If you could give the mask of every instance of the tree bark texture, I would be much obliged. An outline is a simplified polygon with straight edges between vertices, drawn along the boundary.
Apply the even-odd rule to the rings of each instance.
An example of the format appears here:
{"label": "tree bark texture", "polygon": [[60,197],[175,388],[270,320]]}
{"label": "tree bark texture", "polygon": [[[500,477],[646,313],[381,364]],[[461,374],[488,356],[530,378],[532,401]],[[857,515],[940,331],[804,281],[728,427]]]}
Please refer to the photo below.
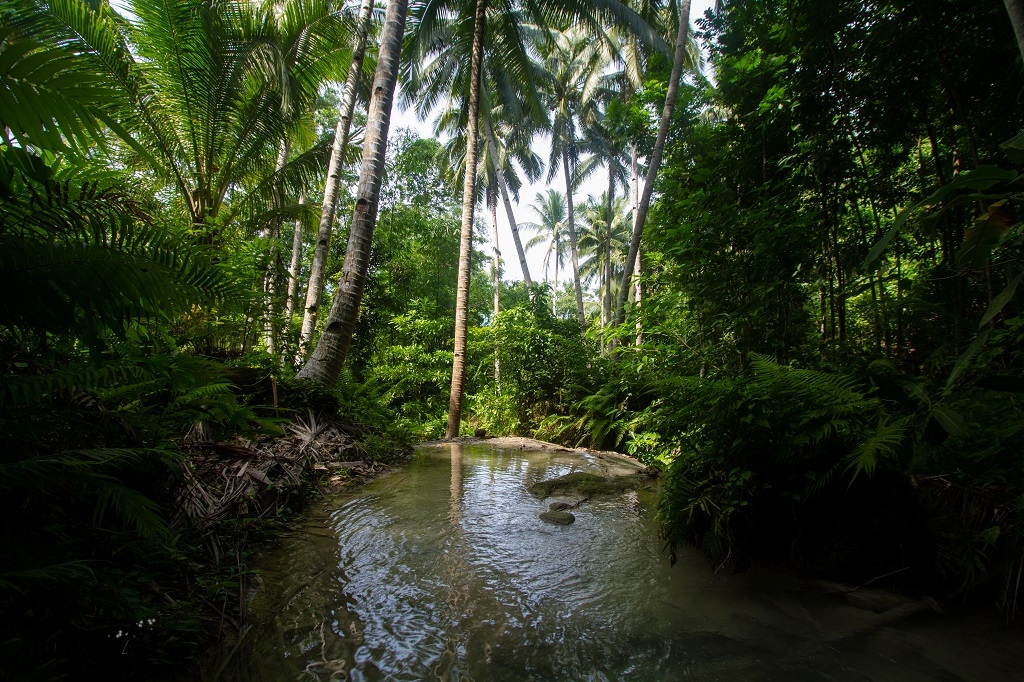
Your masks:
{"label": "tree bark texture", "polygon": [[629,251],[624,265],[615,318],[616,326],[624,321],[626,300],[629,294],[635,264],[655,182],[663,154],[667,134],[678,92],[688,37],[689,25],[690,0],[682,0],[680,7],[679,27],[675,44],[673,65],[656,141],[651,155],[642,193],[634,220],[633,232],[631,237]]}
{"label": "tree bark texture", "polygon": [[[271,218],[270,235],[270,242],[266,270],[264,274],[264,289],[266,296],[266,301],[263,326],[265,346],[269,354],[276,356],[277,352],[276,303],[277,282],[281,220],[280,212],[285,203],[284,190],[279,180],[273,198],[274,208],[278,213]],[[289,139],[285,138],[281,142],[275,164],[275,173],[279,173],[287,162],[290,149]]]}
{"label": "tree bark texture", "polygon": [[407,14],[407,0],[389,0],[378,58],[364,139],[362,162],[344,267],[326,327],[311,356],[296,377],[311,380],[332,387],[338,380],[353,336],[366,277],[379,203],[380,189],[385,163],[387,140],[399,66],[399,61]]}
{"label": "tree bark texture", "polygon": [[570,244],[570,254],[573,276],[574,289],[577,307],[578,320],[581,326],[585,325],[585,320],[582,295],[582,291],[579,273],[579,261],[574,219],[573,188],[571,169],[567,151],[563,149],[562,158],[567,190],[566,196],[567,202],[567,221]]}
{"label": "tree bark texture", "polygon": [[[304,222],[301,215],[294,220],[293,236],[288,273],[289,278],[287,292],[285,316],[285,325],[290,326],[294,314],[298,296],[298,290],[302,244],[302,238],[304,230]],[[300,206],[305,206],[305,197],[300,196],[298,202]]]}
{"label": "tree bark texture", "polygon": [[373,0],[361,0],[351,62],[345,84],[325,185],[321,216],[306,295],[303,320],[299,340],[299,356],[304,358],[307,353],[315,332],[324,284],[324,272],[335,220],[339,185],[349,138],[352,117],[364,59],[373,5]]}
{"label": "tree bark texture", "polygon": [[495,160],[496,170],[498,177],[498,184],[515,246],[520,263],[524,280],[529,290],[533,285],[524,250],[518,230],[517,224],[504,180],[504,178],[497,169],[498,159],[498,154],[492,127],[489,119],[485,119],[486,133],[491,156]]}
{"label": "tree bark texture", "polygon": [[480,77],[483,53],[483,39],[487,4],[486,0],[476,0],[470,77],[469,108],[466,133],[466,152],[465,173],[462,204],[462,216],[454,334],[454,354],[446,438],[453,438],[459,436],[465,372],[465,360],[468,329],[468,310],[471,267],[472,233],[474,216],[480,91]]}
{"label": "tree bark texture", "polygon": [[[497,188],[493,187],[488,189],[488,205],[491,217],[493,246],[492,255],[493,316],[492,320],[495,320],[500,312],[500,255],[497,213]],[[494,376],[496,391],[500,392],[500,362],[497,347],[495,347],[494,360]],[[496,179],[496,184],[501,181],[500,177]]]}

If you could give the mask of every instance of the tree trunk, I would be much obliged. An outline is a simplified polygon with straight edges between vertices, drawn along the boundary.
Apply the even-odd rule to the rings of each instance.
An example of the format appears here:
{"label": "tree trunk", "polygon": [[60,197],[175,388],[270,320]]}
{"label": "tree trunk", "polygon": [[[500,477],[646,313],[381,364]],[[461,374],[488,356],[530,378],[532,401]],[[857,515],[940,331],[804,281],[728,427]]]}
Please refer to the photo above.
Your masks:
{"label": "tree trunk", "polygon": [[603,324],[608,325],[611,321],[612,309],[611,286],[612,273],[611,264],[611,246],[615,182],[611,163],[609,160],[609,180],[607,196],[605,237],[603,246],[604,254],[604,289],[602,299]]}
{"label": "tree trunk", "polygon": [[407,0],[389,0],[377,63],[364,139],[361,168],[344,267],[326,327],[310,358],[299,372],[297,378],[311,380],[332,387],[340,375],[354,331],[366,277],[372,240],[376,222],[392,107],[399,68],[399,60],[406,22]]}
{"label": "tree trunk", "polygon": [[299,340],[299,357],[306,357],[315,332],[324,285],[323,281],[330,240],[335,220],[340,179],[344,165],[344,158],[348,143],[351,121],[361,74],[374,0],[361,0],[351,62],[346,80],[325,184],[321,215],[306,296],[303,320]]}
{"label": "tree trunk", "polygon": [[624,320],[626,299],[628,296],[635,263],[639,249],[641,236],[648,211],[655,181],[662,157],[668,130],[678,92],[688,37],[690,4],[690,0],[682,0],[680,7],[679,27],[676,40],[673,65],[656,141],[651,155],[642,193],[634,220],[633,230],[628,254],[625,261],[616,311],[616,324],[621,324]]}
{"label": "tree trunk", "polygon": [[[299,293],[298,291],[299,283],[301,253],[304,228],[304,221],[301,212],[294,222],[293,238],[288,271],[288,285],[286,297],[286,306],[284,320],[284,327],[290,340],[292,322]],[[294,363],[288,351],[288,343],[281,343],[282,350],[281,363],[290,366]],[[300,207],[305,205],[305,196],[300,196],[298,200]]]}
{"label": "tree trunk", "polygon": [[[488,205],[491,213],[493,248],[492,255],[493,311],[492,321],[496,319],[500,311],[500,256],[497,211],[497,187],[490,187],[488,191]],[[497,348],[495,346],[494,363],[494,376],[496,392],[500,394],[499,384],[500,380],[500,363]],[[501,182],[499,177],[496,182]]]}
{"label": "tree trunk", "polygon": [[472,232],[474,218],[480,88],[480,76],[483,53],[483,38],[487,4],[486,0],[476,0],[470,78],[469,107],[466,134],[466,152],[465,173],[462,204],[462,216],[454,336],[454,355],[446,438],[453,438],[459,436],[465,371],[465,358],[468,329],[468,311],[471,268]]}
{"label": "tree trunk", "polygon": [[577,243],[574,221],[573,190],[569,160],[567,151],[563,149],[562,158],[567,190],[567,221],[570,243],[570,253],[573,275],[574,288],[577,307],[578,320],[581,326],[585,325],[585,320],[582,295],[582,291],[579,273],[579,263]]}
{"label": "tree trunk", "polygon": [[[286,327],[290,325],[294,315],[298,294],[302,240],[304,229],[304,222],[301,215],[294,220],[293,238],[288,273],[289,280],[288,284],[285,315],[285,323]],[[305,197],[300,195],[298,202],[300,206],[305,206]]]}
{"label": "tree trunk", "polygon": [[640,278],[642,261],[640,252],[638,249],[635,265],[635,273],[637,277],[634,295],[634,302],[637,314],[635,327],[636,331],[635,346],[641,346],[643,341],[642,322],[640,315],[640,310],[642,303],[642,287]]}
{"label": "tree trunk", "polygon": [[529,271],[524,249],[522,244],[514,214],[503,177],[498,169],[498,154],[493,131],[489,118],[485,118],[486,133],[491,156],[495,159],[496,174],[498,175],[498,184],[521,267],[524,280],[529,290],[533,285]]}
{"label": "tree trunk", "polygon": [[1011,21],[1017,40],[1019,50],[1024,60],[1024,2],[1021,0],[1003,0]]}
{"label": "tree trunk", "polygon": [[[276,297],[281,219],[280,212],[284,205],[285,200],[283,187],[278,179],[274,194],[274,207],[278,213],[271,219],[270,242],[266,270],[264,274],[264,289],[266,296],[266,302],[263,327],[265,348],[270,355],[276,355],[278,350],[277,346],[276,311]],[[275,164],[275,173],[279,173],[286,163],[290,147],[289,142],[286,137],[281,142]]]}

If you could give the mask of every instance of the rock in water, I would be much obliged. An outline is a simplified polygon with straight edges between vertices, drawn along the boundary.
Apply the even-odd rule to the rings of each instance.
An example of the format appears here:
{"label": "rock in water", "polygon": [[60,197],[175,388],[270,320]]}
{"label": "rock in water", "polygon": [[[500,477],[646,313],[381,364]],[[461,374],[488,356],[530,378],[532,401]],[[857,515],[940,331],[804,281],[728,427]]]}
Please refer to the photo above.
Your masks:
{"label": "rock in water", "polygon": [[549,511],[555,512],[560,511],[571,509],[573,505],[569,503],[560,501],[549,504]]}
{"label": "rock in water", "polygon": [[560,511],[550,511],[544,512],[539,515],[542,521],[555,525],[571,525],[575,520],[575,516],[567,511],[558,510]]}

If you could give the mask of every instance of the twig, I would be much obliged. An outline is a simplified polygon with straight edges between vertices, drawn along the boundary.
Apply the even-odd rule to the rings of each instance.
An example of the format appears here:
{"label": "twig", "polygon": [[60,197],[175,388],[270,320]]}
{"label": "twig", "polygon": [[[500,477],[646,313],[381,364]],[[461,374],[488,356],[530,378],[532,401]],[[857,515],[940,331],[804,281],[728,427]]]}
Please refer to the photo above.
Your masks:
{"label": "twig", "polygon": [[851,593],[874,582],[883,578],[897,574],[910,569],[909,565],[902,568],[876,577],[856,587],[843,591],[846,593]]}

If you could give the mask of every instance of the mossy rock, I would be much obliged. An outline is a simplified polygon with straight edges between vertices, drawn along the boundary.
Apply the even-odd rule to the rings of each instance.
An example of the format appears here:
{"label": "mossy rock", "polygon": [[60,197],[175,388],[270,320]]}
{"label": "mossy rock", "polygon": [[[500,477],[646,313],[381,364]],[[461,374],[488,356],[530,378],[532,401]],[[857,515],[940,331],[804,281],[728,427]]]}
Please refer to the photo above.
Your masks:
{"label": "mossy rock", "polygon": [[555,525],[571,525],[575,520],[575,516],[569,512],[560,510],[558,511],[549,511],[541,513],[539,516],[541,520],[547,523]]}
{"label": "mossy rock", "polygon": [[557,478],[538,482],[529,487],[529,491],[532,495],[540,499],[544,499],[554,494],[573,494],[584,497],[620,494],[627,491],[650,486],[650,481],[646,477],[638,475],[617,476],[608,478],[585,472],[575,472]]}

